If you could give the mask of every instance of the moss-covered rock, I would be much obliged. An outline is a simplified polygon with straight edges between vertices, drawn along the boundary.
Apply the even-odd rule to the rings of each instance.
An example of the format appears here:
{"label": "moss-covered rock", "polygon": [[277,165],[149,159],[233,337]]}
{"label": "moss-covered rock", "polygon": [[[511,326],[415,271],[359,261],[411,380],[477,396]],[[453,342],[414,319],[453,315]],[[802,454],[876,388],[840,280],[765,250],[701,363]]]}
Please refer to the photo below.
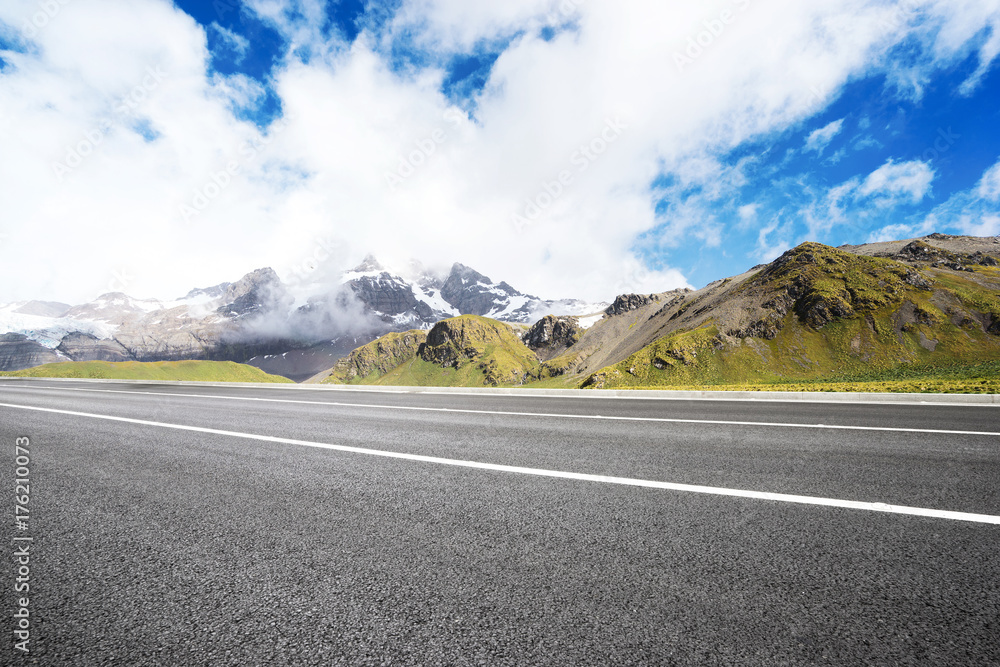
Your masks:
{"label": "moss-covered rock", "polygon": [[548,315],[539,320],[529,328],[522,337],[523,342],[543,360],[557,356],[570,347],[580,339],[584,330],[580,327],[578,318],[571,316],[558,316]]}
{"label": "moss-covered rock", "polygon": [[467,315],[440,321],[428,333],[426,343],[419,348],[418,355],[420,359],[444,367],[459,369],[468,364],[474,364],[484,375],[485,385],[496,386],[521,384],[533,375],[539,364],[538,357],[521,340],[510,326],[495,320],[473,315]]}
{"label": "moss-covered rock", "polygon": [[347,356],[338,361],[329,377],[323,382],[330,383],[343,384],[361,381],[367,378],[382,376],[401,364],[414,358],[420,347],[427,340],[427,332],[422,330],[412,330],[405,332],[387,334],[374,341],[355,349]]}
{"label": "moss-covered rock", "polygon": [[347,357],[338,362],[329,378],[325,382],[338,383],[419,386],[511,386],[523,384],[537,375],[539,361],[536,355],[526,347],[512,328],[501,322],[478,316],[467,315],[438,322],[429,332],[419,330],[388,334],[355,350]]}
{"label": "moss-covered rock", "polygon": [[789,310],[793,310],[802,322],[814,328],[819,328],[837,319],[872,312],[883,307],[901,303],[908,292],[914,289],[928,290],[931,284],[914,269],[891,259],[856,255],[817,243],[805,243],[785,253],[747,283],[745,290],[758,289],[773,295],[769,303],[779,319]]}

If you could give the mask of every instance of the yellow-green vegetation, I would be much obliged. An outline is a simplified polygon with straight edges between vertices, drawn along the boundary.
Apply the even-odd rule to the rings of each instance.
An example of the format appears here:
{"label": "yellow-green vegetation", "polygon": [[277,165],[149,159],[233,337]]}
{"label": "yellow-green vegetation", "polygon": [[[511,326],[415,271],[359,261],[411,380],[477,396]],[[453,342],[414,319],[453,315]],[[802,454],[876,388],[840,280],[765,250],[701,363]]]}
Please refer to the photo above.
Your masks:
{"label": "yellow-green vegetation", "polygon": [[50,363],[24,370],[0,373],[0,375],[17,377],[148,380],[175,381],[242,382],[293,383],[287,378],[269,374],[255,367],[230,361],[210,361],[186,360],[182,361],[141,362],[134,361],[118,362],[95,361]]}
{"label": "yellow-green vegetation", "polygon": [[992,394],[1000,393],[1000,382],[994,380],[982,379],[980,380],[952,380],[861,382],[824,382],[776,384],[720,385],[682,385],[638,387],[628,387],[637,390],[645,389],[652,390],[669,389],[679,391],[742,391],[765,392],[846,392],[869,393],[933,393]]}
{"label": "yellow-green vegetation", "polygon": [[[372,371],[348,377],[336,371],[327,381],[337,383],[409,386],[514,386],[523,384],[534,376],[540,364],[536,354],[527,348],[509,325],[483,317],[467,315],[438,322],[414,348],[415,335],[407,342],[395,337],[389,345],[395,355],[380,366],[370,362],[366,367]],[[342,369],[358,368],[361,361],[378,354],[376,342],[354,351]]]}
{"label": "yellow-green vegetation", "polygon": [[420,347],[427,340],[427,332],[419,329],[398,333],[389,333],[372,342],[355,349],[350,355],[338,361],[329,377],[323,383],[346,384],[364,384],[377,380],[400,365],[414,358]]}
{"label": "yellow-green vegetation", "polygon": [[984,289],[980,284],[966,278],[942,273],[936,280],[941,286],[951,291],[961,302],[964,307],[992,317],[996,333],[1000,333],[1000,296],[997,292]]}
{"label": "yellow-green vegetation", "polygon": [[[582,377],[577,370],[593,358],[594,342],[574,335],[566,352],[551,348],[558,356],[541,363],[510,326],[482,317],[464,316],[440,322],[422,339],[422,332],[391,334],[354,352],[336,368],[329,381],[379,385],[717,389],[817,391],[1000,392],[1000,273],[986,262],[914,267],[890,258],[859,255],[810,242],[792,250],[744,282],[725,280],[707,294],[684,302],[675,312],[633,321],[629,329],[636,346],[615,337],[598,343],[632,350],[655,334],[660,337],[618,362]],[[551,340],[557,323],[542,321],[534,327],[549,326],[536,339]],[[915,246],[911,252],[931,256]],[[592,347],[572,345],[575,340]]]}
{"label": "yellow-green vegetation", "polygon": [[578,361],[580,354],[573,352],[568,352],[542,363],[541,363],[534,375],[540,381],[567,375],[572,372]]}
{"label": "yellow-green vegetation", "polygon": [[926,391],[992,391],[997,388],[995,367],[979,367],[982,374],[949,379],[935,379],[929,375],[953,367],[967,368],[970,361],[1000,360],[1000,306],[996,291],[961,273],[928,270],[924,276],[904,264],[889,259],[858,256],[816,244],[802,244],[739,288],[746,294],[754,291],[773,308],[766,327],[756,327],[757,337],[720,332],[718,325],[711,321],[693,330],[675,332],[659,339],[620,362],[590,375],[581,386],[602,388],[701,387],[745,387],[804,384],[817,391],[815,382],[824,382],[828,390],[873,391],[925,391],[921,386],[935,387]]}
{"label": "yellow-green vegetation", "polygon": [[918,272],[906,265],[890,259],[857,255],[839,250],[817,243],[803,243],[785,254],[757,276],[741,287],[741,291],[760,289],[787,294],[794,299],[796,312],[804,323],[816,327],[822,326],[836,317],[849,317],[858,312],[870,311],[900,303],[906,294],[926,285],[926,281]]}
{"label": "yellow-green vegetation", "polygon": [[[673,390],[721,391],[777,391],[800,392],[949,393],[972,393],[993,394],[1000,393],[1000,360],[978,364],[958,365],[943,367],[912,367],[904,366],[881,372],[871,371],[852,374],[835,375],[810,381],[792,381],[763,383],[717,384],[680,384],[668,386]],[[632,386],[636,389],[665,389],[665,386]]]}
{"label": "yellow-green vegetation", "polygon": [[581,377],[578,375],[562,375],[538,380],[534,380],[525,384],[525,388],[542,388],[565,389],[579,389],[581,384]]}

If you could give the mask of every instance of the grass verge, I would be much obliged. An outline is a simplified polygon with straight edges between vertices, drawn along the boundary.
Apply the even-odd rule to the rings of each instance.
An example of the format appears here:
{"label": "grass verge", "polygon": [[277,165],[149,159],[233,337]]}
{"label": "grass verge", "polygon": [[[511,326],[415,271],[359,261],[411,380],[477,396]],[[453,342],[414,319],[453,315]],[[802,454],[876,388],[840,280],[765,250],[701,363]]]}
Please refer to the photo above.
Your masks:
{"label": "grass verge", "polygon": [[18,371],[0,372],[0,376],[15,377],[103,379],[153,380],[166,381],[244,382],[293,383],[290,379],[266,373],[256,367],[229,361],[210,361],[186,360],[181,361],[139,362],[134,361],[120,362],[93,361],[81,362],[56,362]]}

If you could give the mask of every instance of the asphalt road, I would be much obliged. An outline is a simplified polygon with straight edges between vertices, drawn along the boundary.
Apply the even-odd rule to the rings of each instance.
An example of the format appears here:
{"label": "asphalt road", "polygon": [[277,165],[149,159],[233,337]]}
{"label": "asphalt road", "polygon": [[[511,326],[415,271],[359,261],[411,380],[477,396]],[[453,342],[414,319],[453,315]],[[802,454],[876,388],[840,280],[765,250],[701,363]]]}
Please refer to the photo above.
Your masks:
{"label": "asphalt road", "polygon": [[[8,497],[7,535],[30,538],[30,654],[14,650],[16,558],[4,558],[5,624],[0,663],[54,665],[706,664],[711,665],[889,664],[1000,665],[1000,526],[988,521],[1000,515],[1000,407],[686,401],[309,391],[300,389],[3,380],[0,390],[0,467]],[[622,481],[643,480],[986,515],[986,520],[965,520],[631,485]],[[30,437],[30,529],[14,532],[15,439]],[[451,465],[456,461],[526,468],[518,471]],[[566,478],[564,472],[622,478],[611,482]],[[387,458],[369,450],[435,458]],[[323,449],[310,444],[355,447],[368,452]]]}

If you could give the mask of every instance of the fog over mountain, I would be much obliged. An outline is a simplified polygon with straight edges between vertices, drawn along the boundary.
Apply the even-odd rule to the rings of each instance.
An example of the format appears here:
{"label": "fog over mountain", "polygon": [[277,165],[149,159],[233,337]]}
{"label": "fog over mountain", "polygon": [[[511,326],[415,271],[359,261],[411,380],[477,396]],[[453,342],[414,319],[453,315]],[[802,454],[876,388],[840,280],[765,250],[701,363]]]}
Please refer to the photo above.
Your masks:
{"label": "fog over mountain", "polygon": [[331,272],[328,266],[305,279],[286,284],[271,267],[254,270],[233,282],[192,289],[184,296],[175,300],[137,299],[121,292],[108,292],[89,302],[75,306],[54,302],[19,302],[0,306],[0,333],[6,334],[0,345],[0,370],[16,370],[54,361],[220,359],[246,362],[300,380],[328,367],[351,349],[384,333],[431,326],[438,321],[461,314],[484,315],[504,321],[529,323],[547,314],[586,314],[601,310],[606,304],[575,300],[547,301],[520,292],[505,281],[497,282],[471,268],[456,263],[448,273],[430,271],[411,259],[400,270],[386,268],[370,255],[360,264],[347,271]]}

